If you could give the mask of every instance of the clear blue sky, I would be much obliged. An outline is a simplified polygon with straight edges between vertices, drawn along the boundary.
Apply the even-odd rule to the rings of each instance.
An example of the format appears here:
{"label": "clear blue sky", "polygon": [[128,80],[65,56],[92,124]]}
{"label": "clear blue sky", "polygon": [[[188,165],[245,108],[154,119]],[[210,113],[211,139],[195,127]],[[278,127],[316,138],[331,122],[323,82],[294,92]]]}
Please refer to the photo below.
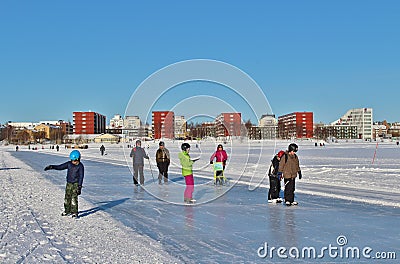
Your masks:
{"label": "clear blue sky", "polygon": [[360,0],[310,1],[99,1],[18,1],[1,0],[0,5],[0,124],[9,121],[72,120],[72,112],[92,110],[105,115],[109,118],[118,113],[123,115],[127,104],[136,87],[152,73],[170,64],[185,60],[200,58],[218,60],[231,64],[243,70],[255,80],[266,94],[273,111],[277,116],[296,111],[314,111],[314,121],[327,123],[336,120],[350,108],[369,107],[374,108],[374,120],[400,121],[398,106],[400,94],[400,1],[393,0],[377,1]]}

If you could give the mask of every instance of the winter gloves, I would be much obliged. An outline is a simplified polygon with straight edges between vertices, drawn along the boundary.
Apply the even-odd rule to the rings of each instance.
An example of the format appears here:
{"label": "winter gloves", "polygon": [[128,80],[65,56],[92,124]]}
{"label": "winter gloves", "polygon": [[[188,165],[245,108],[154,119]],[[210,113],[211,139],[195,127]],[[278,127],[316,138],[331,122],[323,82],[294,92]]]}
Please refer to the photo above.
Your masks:
{"label": "winter gloves", "polygon": [[77,195],[81,195],[82,186],[78,186],[77,193]]}
{"label": "winter gloves", "polygon": [[53,165],[49,165],[44,168],[45,171],[53,169]]}
{"label": "winter gloves", "polygon": [[299,179],[302,179],[302,174],[300,170],[298,173]]}

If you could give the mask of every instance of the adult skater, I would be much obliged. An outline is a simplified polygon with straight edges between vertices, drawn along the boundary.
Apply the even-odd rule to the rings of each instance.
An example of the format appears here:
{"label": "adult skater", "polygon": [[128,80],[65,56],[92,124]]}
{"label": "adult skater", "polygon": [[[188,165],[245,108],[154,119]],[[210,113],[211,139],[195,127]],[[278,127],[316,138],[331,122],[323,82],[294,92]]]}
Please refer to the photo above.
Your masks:
{"label": "adult skater", "polygon": [[282,157],[279,163],[279,173],[281,173],[284,179],[285,187],[284,194],[285,204],[288,206],[292,205],[296,205],[299,203],[296,201],[294,201],[295,181],[298,173],[300,179],[302,179],[302,174],[299,165],[299,160],[296,154],[297,150],[298,152],[298,147],[295,143],[291,143],[288,147],[288,149]]}
{"label": "adult skater", "polygon": [[280,203],[283,201],[282,200],[279,196],[281,188],[280,182],[281,180],[281,175],[282,174],[278,173],[279,167],[279,163],[281,159],[281,157],[286,153],[282,150],[281,149],[274,157],[271,161],[271,163],[268,174],[269,176],[269,180],[270,186],[268,194],[268,203]]}
{"label": "adult skater", "polygon": [[215,184],[219,184],[218,183],[222,184],[222,181],[221,176],[222,176],[225,169],[227,158],[228,160],[228,156],[226,152],[223,148],[223,145],[221,144],[220,143],[217,147],[217,149],[212,155],[210,158],[210,164],[214,164],[213,163],[215,159],[215,162],[222,162],[223,164],[223,170],[221,171],[217,171],[215,172],[216,180]]}
{"label": "adult skater", "polygon": [[144,170],[143,172],[144,166],[144,159],[149,159],[148,155],[146,154],[144,149],[141,146],[141,141],[137,139],[136,143],[136,147],[135,147],[131,150],[130,157],[132,157],[133,162],[134,174],[133,179],[135,186],[138,186],[138,174],[140,174],[140,185],[144,185]]}
{"label": "adult skater", "polygon": [[168,168],[170,164],[170,155],[169,151],[166,147],[165,149],[165,144],[162,140],[159,143],[159,148],[156,152],[156,161],[159,172],[158,181],[159,179],[159,184],[161,184],[163,179],[164,183],[168,183]]}
{"label": "adult skater", "polygon": [[184,193],[184,202],[188,204],[190,204],[195,203],[196,199],[193,199],[194,186],[193,169],[193,163],[196,161],[191,159],[189,154],[190,150],[190,145],[187,143],[183,143],[181,146],[182,153],[181,151],[178,156],[182,167],[182,176],[183,174],[185,180],[186,186]]}
{"label": "adult skater", "polygon": [[66,178],[67,182],[65,190],[64,207],[64,211],[61,216],[67,216],[71,215],[74,219],[78,217],[78,197],[81,193],[82,186],[84,177],[84,165],[80,162],[81,156],[80,152],[78,150],[74,150],[69,154],[70,161],[64,163],[59,165],[49,165],[45,167],[45,171],[54,169],[55,170],[63,170],[67,169],[67,176]]}
{"label": "adult skater", "polygon": [[102,156],[103,156],[105,152],[105,148],[104,145],[101,145],[100,150]]}

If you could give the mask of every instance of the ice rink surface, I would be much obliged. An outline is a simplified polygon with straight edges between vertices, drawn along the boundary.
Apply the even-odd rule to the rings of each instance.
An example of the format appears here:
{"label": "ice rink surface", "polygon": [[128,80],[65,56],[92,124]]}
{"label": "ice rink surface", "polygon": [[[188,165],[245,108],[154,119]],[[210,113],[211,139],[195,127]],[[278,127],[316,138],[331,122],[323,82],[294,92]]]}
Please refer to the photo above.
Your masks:
{"label": "ice rink surface", "polygon": [[[239,161],[242,155],[248,153],[247,161],[258,160],[250,156],[257,151],[257,147],[226,148],[231,157],[226,173],[231,180],[229,186],[213,187],[208,161],[215,145],[205,143],[192,151],[192,156],[200,156],[202,162],[196,165],[194,197],[199,204],[194,206],[183,206],[184,181],[180,174],[176,158],[179,149],[170,145],[170,149],[173,159],[170,171],[169,185],[158,185],[154,159],[151,154],[156,152],[156,143],[146,148],[152,158],[145,166],[145,187],[133,187],[132,176],[122,148],[115,146],[106,146],[106,156],[100,156],[96,146],[82,151],[85,174],[84,187],[79,199],[87,201],[91,206],[80,207],[80,221],[102,212],[134,232],[150,238],[174,259],[187,263],[265,263],[269,261],[289,263],[330,262],[376,262],[378,257],[387,256],[394,252],[398,257],[400,245],[400,230],[398,223],[400,212],[400,193],[398,189],[400,181],[400,149],[393,143],[387,143],[377,146],[371,143],[342,143],[316,147],[310,143],[300,144],[299,157],[304,179],[296,181],[296,199],[300,205],[287,207],[282,204],[267,204],[268,182],[261,172],[259,179],[254,180],[248,170],[265,170],[270,165],[265,163],[255,169],[250,166],[243,170],[243,165]],[[46,150],[10,152],[12,156],[22,161],[62,191],[65,186],[65,171],[43,171],[44,165],[65,163],[69,149],[58,152]],[[264,158],[269,160],[274,150],[287,147],[285,141],[265,152],[269,155]],[[130,248],[133,255],[146,244]],[[255,188],[249,188],[248,182],[262,183]],[[386,259],[384,263],[395,263],[394,259]],[[63,201],[59,200],[59,209],[61,214]]]}

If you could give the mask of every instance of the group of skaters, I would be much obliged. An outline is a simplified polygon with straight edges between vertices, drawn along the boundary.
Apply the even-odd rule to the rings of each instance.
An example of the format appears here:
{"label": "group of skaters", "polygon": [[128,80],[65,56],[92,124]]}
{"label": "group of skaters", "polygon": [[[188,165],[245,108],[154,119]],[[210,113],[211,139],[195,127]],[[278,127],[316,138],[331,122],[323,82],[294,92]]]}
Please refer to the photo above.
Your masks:
{"label": "group of skaters", "polygon": [[[268,203],[280,203],[284,201],[286,206],[290,206],[299,204],[294,200],[295,182],[297,175],[302,178],[298,157],[296,154],[298,147],[295,143],[289,144],[288,151],[279,151],[272,160],[268,175],[269,175],[270,187],[268,194]],[[47,165],[44,170],[67,170],[66,184],[64,202],[64,211],[61,216],[67,216],[78,217],[78,197],[81,193],[84,176],[84,166],[81,162],[81,155],[78,150],[74,150],[69,154],[70,160],[59,165]],[[192,159],[190,156],[190,144],[184,142],[181,146],[181,151],[178,156],[180,161],[183,176],[185,180],[186,187],[184,193],[184,203],[189,204],[197,202],[193,197],[194,188],[193,165],[198,159]],[[141,146],[141,141],[137,139],[136,146],[131,150],[130,157],[132,158],[134,171],[133,180],[135,186],[144,185],[144,158],[149,160],[149,156]],[[159,141],[159,147],[156,152],[156,161],[159,172],[158,179],[159,184],[168,184],[168,168],[170,164],[170,154],[163,141]],[[216,172],[215,176],[220,176],[225,168],[228,155],[220,143],[210,158],[210,164],[217,163],[222,163],[222,172]],[[281,179],[284,179],[284,200],[279,197],[281,189]]]}
{"label": "group of skaters", "polygon": [[[282,150],[277,153],[272,160],[268,173],[269,177],[270,188],[268,194],[268,203],[281,203],[284,201],[286,206],[298,205],[298,202],[294,200],[295,180],[298,174],[299,179],[302,179],[302,175],[299,164],[299,160],[297,155],[298,147],[296,144],[293,143],[288,146],[287,152]],[[282,178],[284,182],[284,200],[280,198],[281,184]]]}

